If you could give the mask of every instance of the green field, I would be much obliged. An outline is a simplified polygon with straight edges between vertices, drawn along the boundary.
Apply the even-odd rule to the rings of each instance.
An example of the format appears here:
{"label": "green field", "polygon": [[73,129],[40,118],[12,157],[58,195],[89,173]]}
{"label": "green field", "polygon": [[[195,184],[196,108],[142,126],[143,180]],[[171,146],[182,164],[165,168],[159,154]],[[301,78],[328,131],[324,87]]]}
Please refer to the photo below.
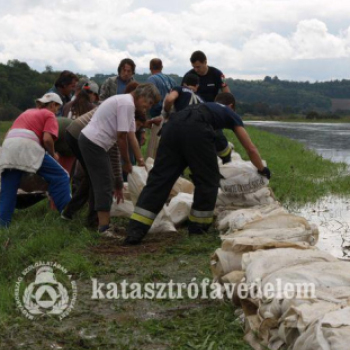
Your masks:
{"label": "green field", "polygon": [[[217,231],[213,228],[205,236],[189,237],[184,229],[175,234],[149,235],[142,245],[137,247],[122,247],[111,240],[99,238],[96,232],[87,230],[83,226],[85,213],[80,213],[73,222],[62,221],[56,212],[50,211],[45,200],[30,208],[16,212],[10,230],[0,230],[0,349],[101,349],[153,349],[212,349],[251,349],[243,341],[243,327],[234,317],[234,309],[229,302],[213,301],[202,299],[193,300],[186,296],[180,300],[91,300],[91,277],[102,281],[120,283],[125,280],[131,282],[190,282],[194,279],[198,281],[211,277],[209,257],[220,244]],[[305,149],[298,143],[251,128],[247,129],[272,172],[271,186],[277,198],[287,207],[313,201],[327,194],[348,195],[350,181],[345,164],[334,164]],[[77,302],[71,314],[61,321],[53,317],[34,321],[27,320],[16,308],[14,296],[15,282],[26,267],[39,261],[54,261],[63,265],[77,282],[78,288]],[[9,126],[0,123],[0,131],[4,133]],[[118,224],[125,226],[128,220],[120,219]],[[227,134],[235,142],[232,133]],[[237,144],[237,151],[242,151]]]}

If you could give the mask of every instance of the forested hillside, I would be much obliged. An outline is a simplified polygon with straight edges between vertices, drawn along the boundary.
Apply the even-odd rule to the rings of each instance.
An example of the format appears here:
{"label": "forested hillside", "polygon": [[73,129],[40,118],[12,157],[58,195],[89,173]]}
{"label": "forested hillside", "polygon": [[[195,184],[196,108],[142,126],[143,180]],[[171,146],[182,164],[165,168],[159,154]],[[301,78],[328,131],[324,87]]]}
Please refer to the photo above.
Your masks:
{"label": "forested hillside", "polygon": [[[326,82],[315,82],[317,83],[287,81],[279,80],[277,76],[272,78],[267,76],[264,80],[249,81],[245,80],[227,79],[228,84],[238,103],[238,112],[242,114],[247,113],[264,116],[273,115],[281,115],[299,113],[306,114],[311,112],[328,113],[331,109],[331,99],[350,99],[350,80],[338,80]],[[30,68],[27,63],[16,60],[12,60],[5,64],[0,64],[0,120],[12,120],[23,110],[34,106],[34,100],[45,93],[53,84],[60,72],[54,70],[49,65],[44,72],[40,73]],[[106,75],[97,74],[91,78],[100,85],[107,77],[115,74]],[[145,82],[149,74],[136,74],[135,79],[140,82]],[[182,78],[176,75],[170,75],[180,84]],[[74,72],[80,76],[79,72]]]}

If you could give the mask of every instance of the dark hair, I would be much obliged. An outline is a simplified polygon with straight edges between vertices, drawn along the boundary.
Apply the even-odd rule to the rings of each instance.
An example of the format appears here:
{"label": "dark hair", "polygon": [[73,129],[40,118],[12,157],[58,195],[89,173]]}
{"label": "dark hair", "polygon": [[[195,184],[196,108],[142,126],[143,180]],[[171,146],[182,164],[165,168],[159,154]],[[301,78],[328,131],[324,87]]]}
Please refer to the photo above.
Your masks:
{"label": "dark hair", "polygon": [[161,59],[157,58],[153,58],[150,62],[150,70],[162,70],[163,67]]}
{"label": "dark hair", "polygon": [[186,75],[185,76],[183,80],[183,84],[186,84],[188,86],[195,86],[199,85],[199,79],[198,75],[190,73]]}
{"label": "dark hair", "polygon": [[135,74],[135,70],[136,66],[133,60],[129,58],[124,58],[126,59],[122,59],[119,64],[118,69],[118,74],[120,74],[123,67],[127,64],[131,66],[132,70],[132,74]]}
{"label": "dark hair", "polygon": [[233,105],[233,109],[235,109],[236,103],[235,99],[232,93],[226,92],[222,92],[224,93],[220,93],[216,96],[215,101],[216,102],[220,103],[227,106],[231,104]]}
{"label": "dark hair", "polygon": [[201,51],[198,50],[198,51],[193,52],[190,58],[190,61],[192,64],[196,62],[197,61],[202,62],[200,63],[204,63],[207,59],[206,55]]}
{"label": "dark hair", "polygon": [[77,81],[78,81],[78,77],[73,72],[66,70],[65,70],[61,72],[59,76],[55,82],[55,87],[59,87],[63,88],[66,86],[71,84],[74,80]]}
{"label": "dark hair", "polygon": [[133,81],[129,83],[126,86],[125,91],[124,89],[124,94],[127,94],[133,91],[138,87],[139,83],[135,81]]}
{"label": "dark hair", "polygon": [[72,114],[76,117],[80,116],[90,111],[91,109],[91,104],[89,96],[89,90],[87,90],[83,88],[77,95],[73,102],[72,101],[71,110]]}

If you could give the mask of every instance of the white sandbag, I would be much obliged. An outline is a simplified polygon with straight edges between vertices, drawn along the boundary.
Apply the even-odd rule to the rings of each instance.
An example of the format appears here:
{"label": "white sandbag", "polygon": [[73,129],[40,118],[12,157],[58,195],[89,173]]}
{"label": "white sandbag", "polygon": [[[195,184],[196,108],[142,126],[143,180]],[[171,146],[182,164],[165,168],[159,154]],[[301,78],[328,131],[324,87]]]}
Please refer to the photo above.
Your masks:
{"label": "white sandbag", "polygon": [[133,166],[132,173],[129,173],[127,178],[128,180],[128,189],[130,193],[131,199],[134,205],[136,205],[137,200],[141,192],[147,181],[148,174],[146,169],[145,167]]}
{"label": "white sandbag", "polygon": [[345,262],[313,262],[305,266],[303,265],[297,265],[284,268],[276,271],[268,275],[262,279],[262,288],[268,283],[273,286],[276,292],[283,292],[286,288],[286,284],[312,284],[316,290],[326,290],[330,288],[337,287],[350,286],[350,274],[349,263]]}
{"label": "white sandbag", "polygon": [[278,215],[273,215],[251,222],[247,224],[242,228],[243,230],[248,229],[269,229],[288,228],[292,228],[301,227],[307,229],[311,229],[310,225],[306,219],[302,217],[291,214],[276,214]]}
{"label": "white sandbag", "polygon": [[233,271],[237,271],[242,270],[241,264],[242,258],[242,253],[237,253],[230,251],[225,251],[220,248],[219,247],[211,257],[210,263],[212,272],[215,278],[217,279]]}
{"label": "white sandbag", "polygon": [[280,241],[278,241],[269,238],[263,237],[257,237],[253,238],[247,237],[237,237],[226,240],[223,240],[221,248],[226,251],[241,252],[246,252],[255,251],[261,249],[286,248],[290,247],[298,249],[308,249],[312,248],[309,243],[305,242]]}
{"label": "white sandbag", "polygon": [[[257,174],[257,169],[250,161],[238,160],[237,159],[232,161],[225,164],[219,166],[219,170],[223,177],[226,179],[240,175],[244,175]],[[266,165],[266,162],[263,163]]]}
{"label": "white sandbag", "polygon": [[171,218],[172,222],[177,226],[186,221],[190,213],[191,208],[193,201],[193,194],[183,193],[180,192],[177,196],[173,197],[167,207],[167,209]]}
{"label": "white sandbag", "polygon": [[[264,176],[262,176],[256,172],[255,174],[249,173],[243,173],[235,176],[231,176],[227,178],[220,180],[220,187],[224,193],[233,194],[235,195],[253,193],[269,184],[269,180]],[[232,163],[227,163],[230,164]]]}
{"label": "white sandbag", "polygon": [[247,208],[255,206],[270,204],[276,202],[272,195],[270,188],[264,187],[259,190],[253,193],[236,195],[228,194],[225,193],[219,188],[216,205],[219,207],[229,208],[230,209]]}
{"label": "white sandbag", "polygon": [[292,248],[278,248],[274,249],[245,253],[242,258],[242,268],[246,273],[247,282],[249,283],[264,278],[268,275],[278,270],[291,266],[302,264],[308,264],[312,262],[334,262],[338,261],[335,257],[325,252],[314,249],[303,250]]}
{"label": "white sandbag", "polygon": [[112,217],[124,217],[129,218],[132,214],[134,210],[134,206],[131,200],[123,200],[125,201],[118,204],[116,203],[118,202],[113,202],[111,209],[110,214]]}
{"label": "white sandbag", "polygon": [[154,221],[149,231],[149,233],[175,232],[178,232],[177,231],[172,221],[169,213],[166,208],[167,207],[163,207],[163,208]]}
{"label": "white sandbag", "polygon": [[154,159],[150,157],[148,157],[145,162],[146,169],[149,173],[150,171],[153,167],[154,163]]}
{"label": "white sandbag", "polygon": [[238,237],[257,238],[268,238],[272,240],[278,241],[291,242],[306,242],[312,245],[315,244],[318,236],[314,236],[312,230],[305,229],[304,227],[300,227],[286,228],[280,227],[282,228],[262,229],[247,229],[235,231],[225,235],[219,236],[225,241],[234,239]]}
{"label": "white sandbag", "polygon": [[222,214],[219,214],[217,220],[217,228],[221,231],[232,231],[236,229],[242,229],[244,225],[255,220],[264,218],[265,217],[278,214],[287,213],[287,211],[277,202],[271,204],[263,206],[259,206],[251,208],[245,209],[241,209],[233,211],[227,211]]}
{"label": "white sandbag", "polygon": [[174,185],[170,193],[169,197],[172,198],[179,194],[180,193],[184,193],[193,194],[194,192],[194,184],[188,180],[183,177],[179,177],[175,184]]}
{"label": "white sandbag", "polygon": [[350,342],[350,307],[337,310],[328,313],[321,319],[316,322],[311,326],[307,328],[305,332],[297,339],[292,349],[295,350],[348,350]]}

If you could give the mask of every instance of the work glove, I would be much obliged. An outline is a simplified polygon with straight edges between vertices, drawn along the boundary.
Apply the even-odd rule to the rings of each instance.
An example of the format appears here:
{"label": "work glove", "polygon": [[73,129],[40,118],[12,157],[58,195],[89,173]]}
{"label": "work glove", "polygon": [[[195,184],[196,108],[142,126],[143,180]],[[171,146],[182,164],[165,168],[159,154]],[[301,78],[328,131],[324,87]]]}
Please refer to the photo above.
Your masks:
{"label": "work glove", "polygon": [[259,169],[258,172],[259,174],[266,177],[268,179],[272,178],[271,177],[271,173],[268,167],[264,167],[261,171]]}

